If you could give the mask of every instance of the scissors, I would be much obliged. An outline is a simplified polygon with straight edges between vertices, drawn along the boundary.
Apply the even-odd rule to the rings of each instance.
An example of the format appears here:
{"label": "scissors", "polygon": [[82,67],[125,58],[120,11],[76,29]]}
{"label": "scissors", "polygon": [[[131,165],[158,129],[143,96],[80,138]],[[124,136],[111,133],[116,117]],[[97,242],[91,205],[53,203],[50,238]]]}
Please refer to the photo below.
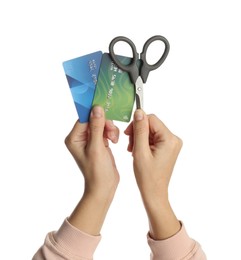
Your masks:
{"label": "scissors", "polygon": [[[154,70],[160,67],[165,60],[169,52],[170,46],[168,41],[164,36],[157,35],[148,39],[145,43],[142,51],[140,55],[141,64],[139,69],[137,62],[139,58],[139,54],[137,52],[135,44],[128,38],[123,36],[119,36],[114,38],[110,43],[109,48],[109,53],[112,59],[119,68],[124,71],[129,73],[130,78],[135,87],[136,105],[136,109],[143,109],[143,83],[146,83],[148,76],[150,71]],[[122,41],[127,43],[131,47],[133,56],[132,61],[127,65],[122,64],[117,57],[114,51],[114,45],[118,42],[122,42]],[[159,60],[154,64],[149,64],[146,59],[146,56],[149,45],[155,41],[161,41],[165,44],[165,48]]]}

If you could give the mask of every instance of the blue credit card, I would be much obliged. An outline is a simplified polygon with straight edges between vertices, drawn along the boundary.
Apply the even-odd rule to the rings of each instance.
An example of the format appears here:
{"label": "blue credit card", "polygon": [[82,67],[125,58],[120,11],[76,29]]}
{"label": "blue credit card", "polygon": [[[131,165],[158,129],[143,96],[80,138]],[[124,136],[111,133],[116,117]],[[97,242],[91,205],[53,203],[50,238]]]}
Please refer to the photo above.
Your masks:
{"label": "blue credit card", "polygon": [[66,76],[76,108],[80,122],[83,123],[88,122],[91,109],[98,77],[102,56],[102,51],[98,51],[93,53],[89,54],[76,58],[63,62],[63,65]]}

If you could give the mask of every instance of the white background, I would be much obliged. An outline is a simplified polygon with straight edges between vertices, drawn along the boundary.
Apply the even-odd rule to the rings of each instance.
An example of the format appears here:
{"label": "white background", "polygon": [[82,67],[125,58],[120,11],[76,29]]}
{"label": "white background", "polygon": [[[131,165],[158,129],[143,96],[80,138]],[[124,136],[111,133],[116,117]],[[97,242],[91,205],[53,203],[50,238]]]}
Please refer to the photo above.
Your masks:
{"label": "white background", "polygon": [[[120,34],[129,37],[136,43],[139,52],[145,40],[154,34],[161,34],[169,40],[171,47],[169,56],[161,68],[151,73],[145,87],[144,100],[146,113],[156,113],[172,131],[183,139],[184,145],[176,166],[170,186],[170,198],[176,214],[184,223],[190,235],[201,243],[209,259],[216,260],[241,259],[240,246],[240,203],[241,193],[239,176],[241,172],[240,160],[241,132],[240,114],[241,108],[240,97],[241,79],[240,75],[241,57],[241,47],[240,27],[241,21],[239,1],[232,0],[134,1],[76,1],[72,0],[66,1],[14,1],[8,0],[0,3],[0,197],[1,212],[0,217],[1,259],[30,259],[43,242],[47,232],[58,229],[65,217],[70,214],[82,194],[83,182],[81,174],[64,145],[64,139],[77,119],[77,115],[62,67],[63,61],[100,50],[107,53],[109,41]],[[127,123],[116,122],[122,133],[119,144],[112,147],[121,176],[119,188],[102,230],[103,239],[96,251],[95,259],[109,260],[130,259],[149,260],[149,249],[146,242],[146,234],[148,230],[147,220],[132,172],[131,155],[126,152],[127,138],[123,133]]]}

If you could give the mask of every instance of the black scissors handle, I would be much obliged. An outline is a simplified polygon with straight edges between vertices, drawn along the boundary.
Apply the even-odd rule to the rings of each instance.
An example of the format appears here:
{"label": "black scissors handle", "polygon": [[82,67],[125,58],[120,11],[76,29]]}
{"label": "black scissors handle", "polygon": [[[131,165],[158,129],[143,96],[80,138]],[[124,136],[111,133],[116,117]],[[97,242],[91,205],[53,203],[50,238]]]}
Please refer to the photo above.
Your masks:
{"label": "black scissors handle", "polygon": [[[148,39],[145,43],[143,47],[142,54],[141,52],[140,57],[142,61],[142,65],[140,70],[140,74],[143,81],[145,84],[148,77],[150,71],[154,70],[160,67],[165,60],[168,54],[170,49],[170,45],[168,41],[165,37],[158,35],[157,35]],[[165,47],[164,51],[162,55],[158,61],[154,64],[149,64],[146,59],[146,56],[149,45],[155,41],[161,41],[164,43]]]}
{"label": "black scissors handle", "polygon": [[[128,72],[132,82],[133,82],[134,85],[139,75],[139,70],[136,63],[139,57],[139,56],[137,52],[135,44],[128,38],[123,36],[118,36],[111,41],[109,47],[109,53],[112,59],[117,66],[122,70]],[[132,61],[127,65],[122,64],[117,57],[114,51],[114,45],[118,42],[120,42],[123,41],[125,42],[131,47],[133,56],[132,59]]]}
{"label": "black scissors handle", "polygon": [[[140,71],[137,65],[137,61],[139,57],[138,53],[137,52],[135,44],[128,38],[123,36],[119,36],[113,39],[110,43],[109,48],[109,52],[112,59],[120,69],[129,73],[132,82],[135,84],[136,81],[139,75],[140,75],[144,83],[145,83],[148,77],[150,71],[154,70],[161,66],[161,65],[165,60],[169,52],[170,46],[168,41],[165,37],[158,35],[157,35],[148,39],[145,43],[143,47],[142,53],[140,54],[140,58],[142,62],[141,66]],[[132,61],[127,65],[122,64],[118,59],[114,51],[114,46],[117,42],[121,42],[119,41],[123,41],[125,42],[131,47],[133,56]],[[154,64],[149,64],[146,59],[146,56],[148,48],[150,44],[158,40],[162,41],[165,44],[165,48],[163,53],[159,60]]]}

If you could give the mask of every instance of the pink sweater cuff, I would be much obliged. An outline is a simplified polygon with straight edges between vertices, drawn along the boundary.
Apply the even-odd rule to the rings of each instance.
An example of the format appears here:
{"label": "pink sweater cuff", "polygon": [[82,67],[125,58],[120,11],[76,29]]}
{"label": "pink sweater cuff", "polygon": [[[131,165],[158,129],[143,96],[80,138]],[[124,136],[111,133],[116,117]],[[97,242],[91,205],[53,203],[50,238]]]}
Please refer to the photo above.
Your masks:
{"label": "pink sweater cuff", "polygon": [[94,252],[99,243],[101,239],[101,236],[93,236],[83,232],[73,226],[69,223],[67,219],[66,218],[59,230],[53,234],[55,240],[57,244],[61,249],[67,253],[69,252],[70,253],[78,258],[79,257],[86,259],[92,259],[93,257]]}
{"label": "pink sweater cuff", "polygon": [[148,235],[150,234],[147,235],[148,243],[151,249],[152,253],[152,259],[190,259],[187,257],[190,257],[196,253],[199,247],[199,244],[195,241],[190,238],[187,233],[183,224],[179,232],[173,236],[167,239],[163,240],[154,240]]}

